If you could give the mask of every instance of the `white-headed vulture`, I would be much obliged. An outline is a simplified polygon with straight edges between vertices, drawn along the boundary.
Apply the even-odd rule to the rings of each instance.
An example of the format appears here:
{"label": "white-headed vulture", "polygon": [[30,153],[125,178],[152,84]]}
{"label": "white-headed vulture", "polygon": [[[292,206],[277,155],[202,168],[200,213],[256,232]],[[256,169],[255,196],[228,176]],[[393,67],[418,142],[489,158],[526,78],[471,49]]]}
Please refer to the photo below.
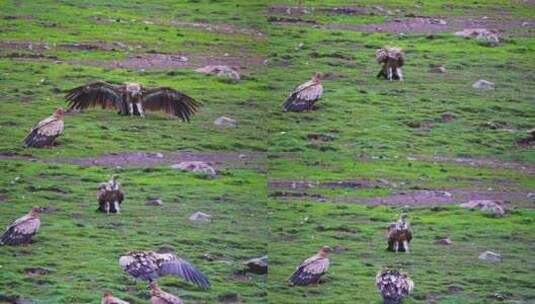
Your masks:
{"label": "white-headed vulture", "polygon": [[41,121],[37,125],[33,127],[28,135],[23,139],[24,146],[29,147],[41,148],[47,146],[51,146],[56,138],[62,134],[64,129],[64,121],[63,123],[64,110],[61,108],[57,108],[52,115]]}
{"label": "white-headed vulture", "polygon": [[30,210],[29,213],[18,219],[14,221],[9,225],[4,233],[0,239],[0,245],[16,245],[29,244],[33,236],[38,232],[40,225],[40,208],[35,207]]}
{"label": "white-headed vulture", "polygon": [[315,102],[320,99],[323,93],[323,87],[321,83],[322,73],[316,73],[311,80],[304,83],[295,88],[284,103],[283,108],[284,111],[293,111],[297,112],[308,111],[306,112],[313,110]]}
{"label": "white-headed vulture", "polygon": [[328,270],[330,262],[328,255],[333,250],[329,247],[325,246],[319,250],[317,254],[307,259],[297,267],[296,271],[291,275],[288,281],[291,286],[304,286],[312,284],[318,284],[321,278]]}

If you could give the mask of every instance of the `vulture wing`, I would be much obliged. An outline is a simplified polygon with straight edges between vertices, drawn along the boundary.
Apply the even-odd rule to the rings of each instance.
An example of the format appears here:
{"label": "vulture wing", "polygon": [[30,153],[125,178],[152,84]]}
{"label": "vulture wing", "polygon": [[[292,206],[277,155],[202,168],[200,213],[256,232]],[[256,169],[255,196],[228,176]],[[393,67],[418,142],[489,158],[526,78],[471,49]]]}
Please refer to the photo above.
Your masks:
{"label": "vulture wing", "polygon": [[27,215],[16,220],[11,224],[7,228],[6,232],[1,236],[0,240],[0,244],[14,245],[25,244],[29,243],[31,241],[31,237],[36,234],[39,229],[40,225],[40,219],[36,218]]}
{"label": "vulture wing", "polygon": [[304,261],[301,265],[297,267],[296,271],[293,273],[289,279],[289,283],[292,285],[298,285],[302,286],[312,284],[310,283],[318,282],[321,276],[327,272],[329,265],[329,259],[321,257],[316,255]]}
{"label": "vulture wing", "polygon": [[126,105],[123,101],[123,93],[125,89],[125,85],[115,85],[102,81],[97,81],[68,90],[65,96],[68,103],[69,109],[84,109],[91,107],[101,106],[103,108],[114,108],[123,111]]}
{"label": "vulture wing", "polygon": [[159,277],[158,272],[158,268],[157,259],[153,252],[131,252],[124,256],[120,256],[119,263],[124,270],[135,278],[138,278],[144,280],[154,280]]}
{"label": "vulture wing", "polygon": [[202,288],[206,289],[210,287],[210,283],[207,277],[201,272],[188,262],[171,254],[161,254],[162,260],[160,265],[159,272],[158,272],[160,276],[170,275],[174,275],[179,276],[189,282],[193,283]]}
{"label": "vulture wing", "polygon": [[25,147],[41,147],[52,144],[55,138],[62,134],[64,127],[64,123],[62,119],[59,119],[53,116],[51,116],[43,120],[38,123],[23,140]]}
{"label": "vulture wing", "polygon": [[[156,302],[157,303],[176,304],[181,304],[183,303],[180,298],[171,294],[160,290],[157,293],[154,297],[163,302]],[[155,301],[153,301],[154,304]]]}
{"label": "vulture wing", "polygon": [[142,104],[143,108],[152,111],[162,111],[180,118],[184,121],[189,121],[191,116],[196,113],[201,104],[192,98],[180,92],[168,87],[159,87],[161,88],[145,89],[143,93]]}
{"label": "vulture wing", "polygon": [[302,84],[295,89],[294,90],[283,104],[284,111],[302,111],[309,108],[309,103],[313,103],[321,97],[323,92],[323,88],[321,84],[316,84],[311,81],[309,81],[303,84]]}

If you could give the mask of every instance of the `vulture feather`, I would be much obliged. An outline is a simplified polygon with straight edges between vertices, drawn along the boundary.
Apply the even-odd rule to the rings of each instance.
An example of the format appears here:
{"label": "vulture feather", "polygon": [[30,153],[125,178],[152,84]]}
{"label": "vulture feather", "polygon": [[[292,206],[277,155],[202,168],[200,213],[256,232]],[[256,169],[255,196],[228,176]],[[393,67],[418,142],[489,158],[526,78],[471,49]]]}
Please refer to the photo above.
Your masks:
{"label": "vulture feather", "polygon": [[151,295],[151,304],[181,304],[183,303],[180,298],[176,296],[161,290],[156,282],[152,282],[150,283]]}
{"label": "vulture feather", "polygon": [[116,297],[114,297],[111,291],[105,291],[102,298],[101,303],[102,304],[130,304],[129,302],[125,301],[122,300]]}
{"label": "vulture feather", "polygon": [[383,298],[384,304],[398,304],[407,296],[411,293],[414,287],[414,283],[407,274],[396,270],[386,269],[378,273],[376,277],[376,285]]}
{"label": "vulture feather", "polygon": [[328,270],[330,262],[328,255],[332,250],[329,247],[325,246],[319,250],[317,254],[307,259],[297,267],[295,272],[291,275],[288,281],[291,286],[304,286],[312,284],[318,284],[320,279]]}
{"label": "vulture feather", "polygon": [[62,134],[64,129],[64,124],[63,120],[64,112],[62,108],[57,108],[51,116],[41,121],[35,126],[31,130],[29,134],[23,139],[24,146],[29,147],[41,148],[47,146],[49,146],[53,144],[56,138]]}
{"label": "vulture feather", "polygon": [[321,98],[323,91],[323,87],[321,83],[321,73],[316,73],[312,79],[302,84],[295,88],[284,103],[283,106],[284,111],[296,111],[294,112],[310,111],[312,110],[316,101]]}
{"label": "vulture feather", "polygon": [[116,109],[121,115],[136,115],[144,117],[144,110],[155,111],[162,111],[189,122],[191,116],[200,108],[201,104],[189,96],[171,88],[167,87],[162,87],[154,88],[144,87],[138,83],[127,83],[120,85],[111,84],[103,81],[97,81],[68,90],[65,96],[70,110],[79,110],[99,106],[105,109]]}
{"label": "vulture feather", "polygon": [[40,225],[40,209],[34,206],[29,213],[22,217],[14,221],[9,225],[4,233],[0,239],[0,245],[15,245],[28,244],[31,242],[31,238],[38,232]]}
{"label": "vulture feather", "polygon": [[97,195],[99,206],[98,211],[106,213],[120,213],[120,206],[124,199],[124,194],[121,188],[120,182],[117,182],[118,175],[113,175],[109,182],[99,184]]}
{"label": "vulture feather", "polygon": [[377,76],[377,78],[383,77],[389,80],[396,79],[403,81],[403,74],[401,68],[404,64],[404,54],[401,48],[391,47],[384,47],[376,51],[376,61],[383,66]]}
{"label": "vulture feather", "polygon": [[387,232],[388,236],[388,246],[387,250],[397,252],[404,252],[409,253],[409,244],[412,239],[412,232],[409,224],[407,220],[407,214],[402,214],[400,218],[396,223],[392,223],[388,228]]}
{"label": "vulture feather", "polygon": [[205,289],[210,288],[210,282],[206,276],[187,261],[170,253],[162,253],[162,254],[150,251],[134,251],[120,257],[119,264],[124,270],[135,278],[151,281],[151,282],[162,276],[170,275],[179,276],[185,280]]}

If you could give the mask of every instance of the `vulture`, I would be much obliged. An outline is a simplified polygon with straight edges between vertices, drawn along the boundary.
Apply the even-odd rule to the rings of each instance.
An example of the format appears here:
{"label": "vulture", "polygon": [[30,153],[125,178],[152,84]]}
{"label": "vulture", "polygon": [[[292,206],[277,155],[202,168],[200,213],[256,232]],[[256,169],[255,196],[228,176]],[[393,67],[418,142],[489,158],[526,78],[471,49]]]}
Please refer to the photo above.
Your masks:
{"label": "vulture", "polygon": [[311,80],[304,83],[295,88],[284,103],[283,108],[285,112],[290,111],[298,112],[307,111],[307,112],[312,110],[316,101],[321,98],[323,91],[323,87],[321,81],[322,73],[316,73]]}
{"label": "vulture", "polygon": [[29,213],[22,217],[14,221],[9,225],[4,233],[0,239],[0,245],[15,245],[28,244],[31,242],[31,238],[38,232],[40,225],[40,208],[34,206]]}
{"label": "vulture", "polygon": [[189,122],[191,116],[196,113],[201,104],[192,98],[183,93],[168,87],[159,87],[155,88],[145,87],[138,83],[112,84],[102,81],[97,81],[68,90],[65,96],[70,110],[81,110],[90,107],[95,107],[100,106],[105,109],[116,109],[119,114],[144,117],[144,110],[155,111],[163,111],[169,114]]}
{"label": "vulture", "polygon": [[62,134],[64,129],[64,121],[63,123],[64,110],[61,108],[57,108],[52,115],[41,121],[35,126],[31,130],[29,134],[25,137],[23,141],[25,147],[30,147],[41,148],[47,146],[51,146],[56,138]]}
{"label": "vulture", "polygon": [[103,298],[102,296],[101,304],[130,304],[129,302],[125,301],[122,300],[116,297],[114,297],[111,291],[107,290],[108,291],[104,291]]}
{"label": "vulture", "polygon": [[401,303],[402,299],[407,296],[411,293],[414,287],[414,283],[407,274],[396,270],[386,269],[378,273],[376,277],[376,285],[383,298],[384,304],[397,304]]}
{"label": "vulture", "polygon": [[391,47],[384,47],[376,51],[376,60],[378,64],[382,64],[382,67],[379,73],[377,74],[377,78],[383,77],[389,80],[397,79],[403,82],[403,76],[401,68],[404,63],[404,54],[401,48]]}
{"label": "vulture", "polygon": [[321,278],[328,270],[330,261],[328,255],[332,250],[329,246],[324,246],[319,250],[317,254],[307,259],[297,267],[296,271],[291,275],[288,281],[291,286],[304,286],[312,284],[318,284]]}
{"label": "vulture", "polygon": [[107,183],[100,183],[98,188],[97,197],[99,205],[98,211],[108,213],[120,213],[120,205],[124,199],[124,194],[122,191],[120,184],[117,180],[118,176],[114,174]]}
{"label": "vulture", "polygon": [[149,286],[151,290],[151,304],[181,304],[183,303],[180,298],[169,293],[165,292],[161,290],[156,282],[151,282]]}
{"label": "vulture", "polygon": [[388,236],[388,246],[387,250],[397,252],[403,252],[409,253],[409,244],[412,238],[412,234],[409,223],[407,221],[408,214],[402,214],[397,222],[390,225],[387,232]]}
{"label": "vulture", "polygon": [[188,262],[170,253],[158,253],[151,251],[132,251],[123,256],[120,257],[119,262],[120,266],[128,273],[135,278],[152,282],[162,276],[171,275],[178,276],[204,289],[210,288],[210,283],[207,277]]}

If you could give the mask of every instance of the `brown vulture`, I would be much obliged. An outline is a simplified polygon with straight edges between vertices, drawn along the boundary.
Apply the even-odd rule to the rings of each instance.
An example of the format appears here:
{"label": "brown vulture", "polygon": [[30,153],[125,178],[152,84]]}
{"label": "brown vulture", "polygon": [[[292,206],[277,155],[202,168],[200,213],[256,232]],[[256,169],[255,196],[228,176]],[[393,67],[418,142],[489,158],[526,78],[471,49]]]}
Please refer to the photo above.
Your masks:
{"label": "brown vulture", "polygon": [[151,304],[181,304],[183,303],[180,298],[176,296],[161,290],[156,282],[151,282],[149,286],[151,290]]}
{"label": "brown vulture", "polygon": [[317,254],[307,259],[297,267],[296,271],[291,275],[288,281],[291,286],[304,286],[312,284],[318,284],[321,278],[327,271],[329,267],[330,261],[328,255],[332,250],[329,246],[324,246],[319,250]]}
{"label": "brown vulture", "polygon": [[35,207],[30,210],[30,212],[22,217],[14,221],[9,225],[4,233],[0,239],[0,245],[15,245],[28,244],[31,242],[31,238],[38,232],[40,225],[40,208]]}
{"label": "brown vulture", "polygon": [[388,228],[387,232],[388,236],[388,246],[387,250],[397,252],[404,252],[409,253],[409,244],[412,239],[412,232],[409,224],[407,221],[408,214],[402,214],[400,218],[396,223],[392,223]]}
{"label": "brown vulture", "polygon": [[98,188],[97,197],[99,205],[98,211],[108,213],[120,213],[120,205],[124,199],[124,194],[122,191],[120,183],[116,181],[118,177],[117,175],[113,175],[109,181],[105,183],[100,183]]}
{"label": "brown vulture", "polygon": [[101,304],[130,304],[129,302],[125,301],[113,296],[112,292],[108,290],[105,290],[101,302]]}
{"label": "brown vulture", "polygon": [[383,298],[384,304],[397,304],[401,303],[402,299],[407,296],[411,293],[414,287],[414,283],[406,273],[395,270],[387,269],[379,272],[376,277],[376,285]]}
{"label": "brown vulture", "polygon": [[323,91],[323,87],[321,83],[322,73],[316,73],[311,80],[304,83],[295,88],[284,103],[283,106],[284,111],[291,111],[298,112],[307,111],[307,112],[312,110],[316,101],[321,98]]}
{"label": "brown vulture", "polygon": [[187,261],[170,253],[158,253],[151,251],[134,251],[128,253],[125,255],[120,257],[119,262],[122,269],[137,279],[146,280],[151,282],[162,276],[171,275],[178,276],[204,289],[210,288],[210,283],[207,277]]}
{"label": "brown vulture", "polygon": [[23,141],[25,147],[30,147],[41,148],[47,146],[51,146],[56,138],[62,134],[64,129],[64,121],[63,123],[64,110],[61,108],[57,108],[52,115],[41,121],[35,126],[31,130],[29,134],[25,137]]}
{"label": "brown vulture", "polygon": [[383,65],[380,71],[377,75],[377,78],[383,77],[389,80],[397,79],[403,82],[403,76],[401,68],[404,63],[404,54],[401,48],[389,47],[384,47],[376,51],[376,62]]}
{"label": "brown vulture", "polygon": [[180,118],[184,121],[189,121],[191,116],[197,111],[201,104],[183,93],[168,87],[163,87],[153,88],[145,87],[138,83],[112,84],[102,81],[96,81],[67,91],[66,98],[70,110],[78,110],[100,106],[103,108],[114,109],[118,110],[119,114],[126,115],[130,114],[144,117],[144,110],[155,111],[162,111]]}

